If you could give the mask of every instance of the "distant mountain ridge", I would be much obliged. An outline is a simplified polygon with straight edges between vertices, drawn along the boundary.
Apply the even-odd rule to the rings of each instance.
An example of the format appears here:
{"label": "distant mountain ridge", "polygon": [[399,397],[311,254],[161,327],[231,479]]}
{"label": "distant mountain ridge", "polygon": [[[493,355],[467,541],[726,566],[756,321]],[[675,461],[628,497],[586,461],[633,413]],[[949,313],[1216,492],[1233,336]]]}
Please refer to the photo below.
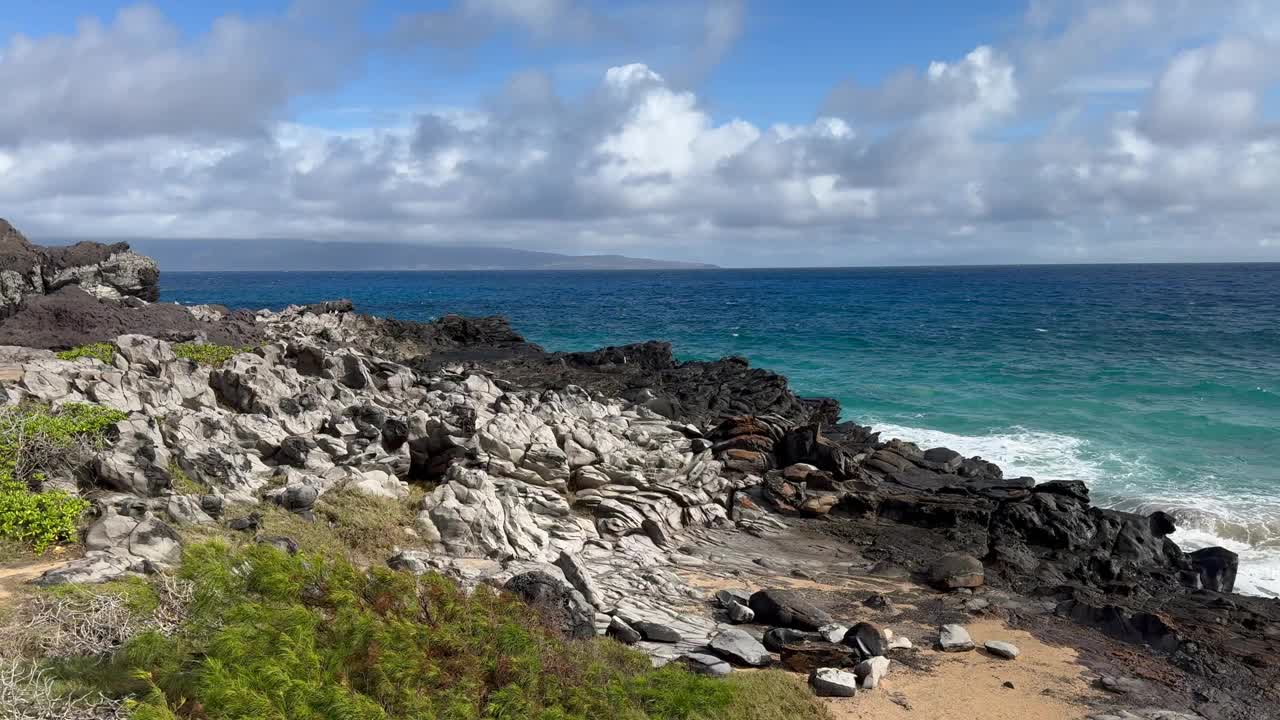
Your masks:
{"label": "distant mountain ridge", "polygon": [[588,255],[580,256],[498,247],[435,246],[384,242],[326,242],[291,239],[182,239],[125,238],[135,251],[153,258],[163,271],[225,271],[248,270],[293,271],[492,270],[598,270],[713,269],[716,265],[628,257],[619,255]]}

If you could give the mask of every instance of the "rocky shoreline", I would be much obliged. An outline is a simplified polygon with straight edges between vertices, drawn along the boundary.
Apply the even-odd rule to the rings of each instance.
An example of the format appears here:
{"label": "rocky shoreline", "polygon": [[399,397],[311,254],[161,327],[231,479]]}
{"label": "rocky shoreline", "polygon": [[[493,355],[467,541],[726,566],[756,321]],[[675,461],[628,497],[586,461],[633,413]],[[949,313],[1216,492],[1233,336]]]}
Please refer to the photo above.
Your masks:
{"label": "rocky shoreline", "polygon": [[[1026,717],[1203,717],[1212,720],[1280,717],[1280,601],[1233,594],[1236,556],[1218,547],[1185,554],[1169,537],[1176,525],[1166,513],[1142,516],[1094,507],[1085,484],[1006,477],[993,463],[888,437],[841,418],[837,401],[796,397],[784,378],[736,358],[682,364],[662,342],[579,353],[553,353],[527,342],[501,318],[447,318],[421,324],[360,315],[347,301],[258,312],[156,303],[158,269],[126,247],[85,245],[61,252],[33,247],[6,223],[1,226],[0,403],[98,403],[129,413],[107,451],[65,484],[93,502],[95,517],[84,533],[84,557],[45,573],[37,583],[99,582],[126,574],[155,572],[177,563],[186,527],[203,526],[255,534],[254,506],[274,505],[305,518],[324,494],[340,490],[380,497],[404,497],[413,485],[429,488],[388,565],[412,572],[441,572],[465,584],[488,582],[555,609],[568,635],[606,634],[641,647],[658,662],[679,661],[709,673],[774,664],[811,675],[813,687],[855,709],[879,692],[901,711],[928,711],[926,695],[872,688],[924,683],[934,664],[958,662],[950,650],[1024,669],[1037,657],[999,644],[1017,633],[1023,646],[1069,647],[1091,678],[1081,686],[1035,689],[1021,676],[998,688],[1010,698],[1041,694],[1060,704]],[[172,341],[254,347],[213,368],[175,356]],[[113,362],[57,359],[51,352],[90,342],[114,343]],[[965,642],[964,626],[983,628],[982,651]],[[199,493],[178,485],[175,470],[199,485]]]}

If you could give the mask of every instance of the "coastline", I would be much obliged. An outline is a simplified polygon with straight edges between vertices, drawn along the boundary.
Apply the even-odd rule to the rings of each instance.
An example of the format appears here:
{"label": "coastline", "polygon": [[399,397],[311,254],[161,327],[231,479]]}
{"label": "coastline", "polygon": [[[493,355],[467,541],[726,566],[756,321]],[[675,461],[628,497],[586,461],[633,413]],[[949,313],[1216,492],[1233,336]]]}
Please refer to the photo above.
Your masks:
{"label": "coastline", "polygon": [[[55,359],[47,349],[3,351],[5,402],[96,402],[130,414],[110,450],[97,464],[87,556],[41,576],[41,583],[97,582],[172,565],[189,529],[234,533],[244,507],[275,506],[302,517],[329,491],[400,498],[414,485],[430,489],[400,550],[375,560],[412,572],[440,572],[464,584],[504,584],[525,572],[550,572],[589,602],[596,632],[621,626],[667,628],[632,640],[658,662],[688,661],[733,627],[761,636],[805,613],[841,627],[870,622],[882,644],[891,628],[916,646],[872,653],[895,663],[883,686],[832,706],[858,718],[898,695],[927,709],[964,686],[965,675],[1011,667],[1024,674],[974,694],[1007,693],[1010,713],[1028,717],[1107,717],[1159,707],[1215,719],[1272,717],[1258,699],[1277,707],[1280,602],[1232,594],[1237,564],[1231,552],[1183,553],[1169,537],[1176,525],[1168,515],[1122,513],[1095,507],[1084,484],[1005,477],[999,466],[940,447],[917,447],[841,419],[837,401],[795,396],[784,377],[736,359],[683,363],[661,342],[575,353],[552,353],[527,342],[501,318],[447,317],[423,324],[360,315],[349,301],[250,313],[209,306],[183,308],[182,323],[157,324],[160,305],[90,296],[83,281],[20,302],[0,329],[39,319],[46,304],[113,322],[47,328],[46,345],[64,349],[59,330],[115,347],[113,361]],[[850,638],[798,635],[772,649],[770,660],[799,673],[851,660]],[[960,662],[934,649],[938,626],[969,623],[977,640],[1014,638],[1027,647],[1022,660],[998,661],[976,650]],[[209,368],[174,355],[172,343],[218,337],[253,347]],[[731,619],[736,605],[712,590],[741,590],[755,622]],[[173,466],[209,490],[200,495],[177,488]],[[76,277],[106,277],[114,252]],[[1061,687],[1037,707],[1035,678]],[[135,539],[145,522],[147,545]]]}

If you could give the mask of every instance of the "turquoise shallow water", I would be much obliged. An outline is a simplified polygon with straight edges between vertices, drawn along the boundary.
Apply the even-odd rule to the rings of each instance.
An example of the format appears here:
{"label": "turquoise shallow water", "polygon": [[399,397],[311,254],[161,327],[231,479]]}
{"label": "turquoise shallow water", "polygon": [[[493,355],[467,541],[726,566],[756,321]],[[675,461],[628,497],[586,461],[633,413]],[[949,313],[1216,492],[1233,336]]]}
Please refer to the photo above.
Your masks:
{"label": "turquoise shallow water", "polygon": [[995,460],[1010,472],[1048,479],[1086,479],[1099,501],[1129,509],[1170,509],[1181,518],[1180,541],[1187,545],[1224,544],[1242,553],[1242,589],[1280,595],[1280,264],[632,272],[446,273],[166,273],[161,278],[163,300],[257,308],[349,297],[365,312],[426,320],[446,313],[507,315],[522,334],[550,349],[585,349],[657,338],[672,341],[679,356],[708,360],[735,353],[788,376],[800,392],[840,398],[847,417],[926,445],[942,445]]}

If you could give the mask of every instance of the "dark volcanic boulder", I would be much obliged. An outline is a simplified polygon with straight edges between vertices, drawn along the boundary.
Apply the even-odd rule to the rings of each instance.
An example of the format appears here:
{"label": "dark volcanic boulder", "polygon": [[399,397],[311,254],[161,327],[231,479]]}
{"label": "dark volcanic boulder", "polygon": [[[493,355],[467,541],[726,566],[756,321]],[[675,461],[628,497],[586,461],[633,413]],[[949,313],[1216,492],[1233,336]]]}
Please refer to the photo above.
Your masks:
{"label": "dark volcanic boulder", "polygon": [[569,638],[589,638],[595,636],[594,611],[578,591],[544,572],[535,570],[515,575],[502,588],[514,594],[535,610],[543,614],[551,624]]}
{"label": "dark volcanic boulder", "polygon": [[832,617],[827,613],[806,600],[797,591],[776,589],[766,589],[754,593],[749,600],[749,606],[755,613],[756,622],[807,631],[816,631],[823,626],[832,623]]}
{"label": "dark volcanic boulder", "polygon": [[1229,594],[1234,588],[1239,560],[1239,555],[1222,547],[1208,547],[1191,553],[1187,556],[1199,578],[1201,586],[1205,589]]}
{"label": "dark volcanic boulder", "polygon": [[436,348],[413,362],[415,368],[427,371],[455,361],[471,361],[518,387],[533,389],[560,389],[573,384],[606,396],[626,398],[672,419],[706,429],[729,417],[748,415],[776,417],[786,424],[817,422],[831,425],[838,420],[839,406],[834,400],[801,398],[792,393],[784,376],[751,367],[744,358],[731,357],[712,362],[676,360],[669,343],[653,342],[609,348],[583,353],[548,353],[529,343],[501,342],[494,344],[490,338],[479,338],[477,342]]}
{"label": "dark volcanic boulder", "polygon": [[849,478],[854,472],[854,464],[853,455],[843,447],[821,433],[819,425],[813,424],[790,429],[784,436],[778,447],[778,453],[781,464],[788,465],[802,463],[814,466],[821,470],[829,472],[838,479]]}
{"label": "dark volcanic boulder", "polygon": [[87,241],[64,247],[41,247],[33,245],[7,221],[0,219],[0,319],[16,313],[27,298],[46,295],[69,285],[75,285],[98,297],[110,299],[134,298],[149,302],[158,300],[158,269],[151,259],[132,252],[126,242],[107,245]]}
{"label": "dark volcanic boulder", "polygon": [[984,569],[981,561],[974,557],[965,553],[955,552],[942,556],[929,568],[930,582],[940,589],[947,590],[962,588],[972,588],[982,586],[985,580]]}

